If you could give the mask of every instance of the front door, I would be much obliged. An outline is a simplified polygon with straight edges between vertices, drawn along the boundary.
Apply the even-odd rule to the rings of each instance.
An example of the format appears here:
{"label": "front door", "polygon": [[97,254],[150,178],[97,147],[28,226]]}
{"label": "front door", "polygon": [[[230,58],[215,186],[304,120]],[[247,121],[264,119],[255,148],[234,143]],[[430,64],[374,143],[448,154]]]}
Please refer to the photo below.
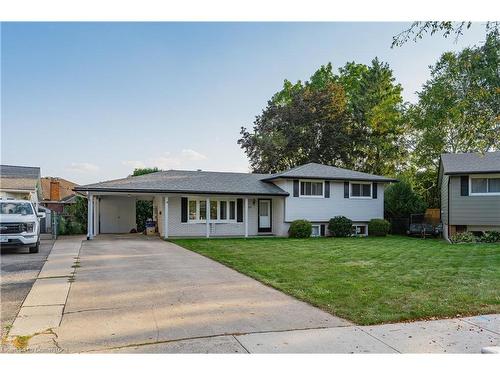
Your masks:
{"label": "front door", "polygon": [[258,232],[271,232],[272,213],[271,200],[267,199],[259,199],[258,214]]}

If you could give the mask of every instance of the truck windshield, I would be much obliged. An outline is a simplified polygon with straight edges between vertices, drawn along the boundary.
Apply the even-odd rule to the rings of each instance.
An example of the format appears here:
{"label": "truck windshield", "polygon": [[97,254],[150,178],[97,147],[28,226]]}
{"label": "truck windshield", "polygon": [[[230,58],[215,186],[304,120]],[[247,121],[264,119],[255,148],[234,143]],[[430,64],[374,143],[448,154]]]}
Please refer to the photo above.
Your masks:
{"label": "truck windshield", "polygon": [[33,213],[32,205],[29,203],[22,203],[16,202],[18,203],[10,202],[0,202],[0,214],[15,214],[28,215],[32,215]]}

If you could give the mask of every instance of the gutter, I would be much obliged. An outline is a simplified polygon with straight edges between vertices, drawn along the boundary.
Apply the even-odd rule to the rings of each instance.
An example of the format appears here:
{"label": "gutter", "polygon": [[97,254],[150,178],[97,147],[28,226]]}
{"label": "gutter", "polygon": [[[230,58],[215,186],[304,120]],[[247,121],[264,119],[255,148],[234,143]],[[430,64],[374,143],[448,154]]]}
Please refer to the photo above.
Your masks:
{"label": "gutter", "polygon": [[313,176],[274,176],[276,177],[265,178],[260,181],[270,181],[278,179],[310,179],[314,180],[337,181],[342,182],[349,181],[359,181],[382,182],[399,182],[399,180],[390,178],[384,179],[357,178],[333,178]]}
{"label": "gutter", "polygon": [[500,170],[490,170],[486,171],[469,171],[451,172],[447,172],[443,174],[448,175],[463,175],[468,174],[466,175],[473,174],[485,174],[496,173],[500,173]]}
{"label": "gutter", "polygon": [[201,194],[222,195],[226,195],[239,196],[243,195],[258,196],[289,196],[290,194],[285,192],[281,193],[266,193],[244,192],[230,192],[208,191],[195,191],[175,190],[133,189],[117,189],[95,188],[86,188],[81,187],[73,189],[73,191],[78,192],[90,192],[97,193],[101,192],[112,193],[146,193],[155,194],[153,193],[161,194],[165,193],[186,194]]}

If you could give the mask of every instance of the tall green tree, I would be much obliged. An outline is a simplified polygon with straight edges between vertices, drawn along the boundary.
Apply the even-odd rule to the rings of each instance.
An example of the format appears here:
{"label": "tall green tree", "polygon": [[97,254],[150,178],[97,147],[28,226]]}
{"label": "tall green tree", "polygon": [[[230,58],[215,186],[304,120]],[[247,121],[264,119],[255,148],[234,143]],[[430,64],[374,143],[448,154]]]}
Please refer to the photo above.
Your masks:
{"label": "tall green tree", "polygon": [[403,110],[402,85],[396,84],[392,71],[388,65],[375,58],[369,67],[361,64],[349,63],[339,70],[338,80],[343,86],[347,93],[351,115],[353,120],[362,131],[366,138],[356,146],[362,156],[356,166],[358,170],[377,174],[394,175],[403,163],[406,155],[405,138],[405,124],[403,120]]}
{"label": "tall green tree", "polygon": [[252,133],[242,128],[242,137],[238,142],[248,155],[252,169],[256,172],[269,173],[287,169],[309,162],[315,162],[346,167],[352,167],[355,158],[353,145],[360,139],[360,133],[353,128],[347,108],[345,93],[342,86],[333,82],[328,82],[322,87],[315,88],[309,83],[289,86],[286,82],[284,89],[279,93],[275,95],[261,115],[257,116]]}
{"label": "tall green tree", "polygon": [[353,63],[348,63],[335,74],[331,63],[322,66],[305,82],[298,81],[294,84],[286,80],[282,89],[272,97],[263,113],[256,118],[252,132],[242,127],[239,143],[249,157],[252,170],[262,172],[273,172],[293,167],[308,162],[315,162],[349,168],[355,168],[366,172],[393,175],[404,157],[403,128],[401,118],[403,106],[401,86],[395,83],[392,70],[386,65],[375,58],[370,66]]}
{"label": "tall green tree", "polygon": [[498,150],[500,146],[500,41],[498,32],[491,32],[483,45],[468,48],[456,53],[450,52],[444,53],[436,64],[431,67],[431,78],[423,85],[423,89],[418,94],[418,102],[408,108],[407,117],[413,130],[414,142],[411,158],[412,166],[411,171],[414,175],[414,188],[426,201],[430,207],[439,207],[439,190],[437,186],[437,174],[440,155],[444,153],[475,152],[484,152]]}
{"label": "tall green tree", "polygon": [[[412,23],[409,27],[393,37],[393,39],[391,47],[401,46],[411,40],[415,42],[422,38],[427,34],[433,35],[440,32],[444,39],[454,35],[456,41],[462,34],[472,26],[472,22],[468,21],[461,21],[457,22],[447,21],[417,21]],[[484,24],[486,34],[498,32],[500,27],[500,22],[496,21],[489,21]]]}
{"label": "tall green tree", "polygon": [[418,136],[415,152],[417,156],[417,163],[424,167],[437,169],[440,153],[475,152],[484,152],[499,148],[500,141],[500,40],[498,33],[490,33],[483,46],[467,48],[457,53],[449,52],[443,54],[440,59],[431,69],[431,77],[423,87],[422,91],[418,93],[418,103],[410,107],[409,115]]}

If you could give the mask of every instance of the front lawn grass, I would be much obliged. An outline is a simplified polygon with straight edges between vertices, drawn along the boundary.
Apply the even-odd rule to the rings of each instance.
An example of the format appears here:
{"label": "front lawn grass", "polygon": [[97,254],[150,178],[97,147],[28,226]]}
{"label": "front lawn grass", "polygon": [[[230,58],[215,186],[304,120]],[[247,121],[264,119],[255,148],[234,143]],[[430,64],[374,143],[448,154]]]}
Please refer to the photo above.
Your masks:
{"label": "front lawn grass", "polygon": [[389,236],[384,238],[321,238],[299,239],[277,238],[235,239],[181,239],[173,241],[181,246],[209,257],[273,287],[331,313],[359,324],[370,324],[442,317],[451,317],[490,313],[500,313],[500,244],[472,244],[450,245],[441,240]]}

